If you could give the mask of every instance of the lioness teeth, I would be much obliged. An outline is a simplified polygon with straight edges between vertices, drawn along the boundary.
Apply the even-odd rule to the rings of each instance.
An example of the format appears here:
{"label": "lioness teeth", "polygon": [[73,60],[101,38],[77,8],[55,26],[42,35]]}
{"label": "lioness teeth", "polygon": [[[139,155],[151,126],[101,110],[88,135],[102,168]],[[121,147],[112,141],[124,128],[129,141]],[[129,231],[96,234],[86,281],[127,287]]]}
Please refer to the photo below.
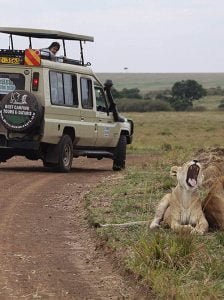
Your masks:
{"label": "lioness teeth", "polygon": [[188,182],[192,187],[196,186],[197,182],[195,179],[191,178],[189,178]]}

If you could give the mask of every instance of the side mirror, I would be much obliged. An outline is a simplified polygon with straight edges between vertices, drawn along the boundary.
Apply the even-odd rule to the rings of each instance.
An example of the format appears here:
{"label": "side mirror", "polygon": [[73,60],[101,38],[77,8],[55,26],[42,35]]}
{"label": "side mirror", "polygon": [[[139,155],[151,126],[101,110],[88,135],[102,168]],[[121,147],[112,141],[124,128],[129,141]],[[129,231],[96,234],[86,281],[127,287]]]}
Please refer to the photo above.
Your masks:
{"label": "side mirror", "polygon": [[113,85],[113,84],[112,80],[106,80],[104,84],[105,89],[111,89]]}

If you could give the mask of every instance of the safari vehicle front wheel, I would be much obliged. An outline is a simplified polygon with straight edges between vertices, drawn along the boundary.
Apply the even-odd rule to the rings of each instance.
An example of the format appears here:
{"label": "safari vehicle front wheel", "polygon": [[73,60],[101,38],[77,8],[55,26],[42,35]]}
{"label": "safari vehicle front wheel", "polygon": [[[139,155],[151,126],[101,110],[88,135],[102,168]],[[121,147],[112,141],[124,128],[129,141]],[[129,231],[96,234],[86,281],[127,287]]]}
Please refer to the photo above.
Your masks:
{"label": "safari vehicle front wheel", "polygon": [[125,168],[126,153],[127,139],[125,135],[121,135],[118,142],[117,146],[114,153],[113,166],[113,170],[115,171],[119,171]]}

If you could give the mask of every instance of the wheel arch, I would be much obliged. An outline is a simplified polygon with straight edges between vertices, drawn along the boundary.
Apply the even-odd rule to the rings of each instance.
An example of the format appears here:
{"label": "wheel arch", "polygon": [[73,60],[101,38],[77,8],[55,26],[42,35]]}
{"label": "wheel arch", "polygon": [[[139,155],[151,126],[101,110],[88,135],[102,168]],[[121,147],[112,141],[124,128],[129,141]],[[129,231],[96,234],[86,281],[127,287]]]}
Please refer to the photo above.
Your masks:
{"label": "wheel arch", "polygon": [[69,135],[73,143],[74,143],[75,137],[75,129],[72,127],[71,127],[68,126],[64,127],[63,131],[63,135],[67,134],[68,135]]}
{"label": "wheel arch", "polygon": [[127,142],[127,144],[130,144],[131,142],[131,138],[129,133],[128,130],[122,130],[120,134],[121,135],[122,135],[126,136]]}

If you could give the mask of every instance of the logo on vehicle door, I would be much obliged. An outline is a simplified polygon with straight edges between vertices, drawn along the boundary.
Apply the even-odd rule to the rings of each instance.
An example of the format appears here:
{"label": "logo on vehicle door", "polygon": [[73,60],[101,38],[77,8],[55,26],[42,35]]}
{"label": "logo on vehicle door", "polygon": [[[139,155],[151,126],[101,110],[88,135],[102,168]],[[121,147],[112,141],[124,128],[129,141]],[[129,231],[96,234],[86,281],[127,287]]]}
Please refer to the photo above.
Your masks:
{"label": "logo on vehicle door", "polygon": [[108,137],[109,135],[110,128],[108,127],[104,127],[104,137]]}

